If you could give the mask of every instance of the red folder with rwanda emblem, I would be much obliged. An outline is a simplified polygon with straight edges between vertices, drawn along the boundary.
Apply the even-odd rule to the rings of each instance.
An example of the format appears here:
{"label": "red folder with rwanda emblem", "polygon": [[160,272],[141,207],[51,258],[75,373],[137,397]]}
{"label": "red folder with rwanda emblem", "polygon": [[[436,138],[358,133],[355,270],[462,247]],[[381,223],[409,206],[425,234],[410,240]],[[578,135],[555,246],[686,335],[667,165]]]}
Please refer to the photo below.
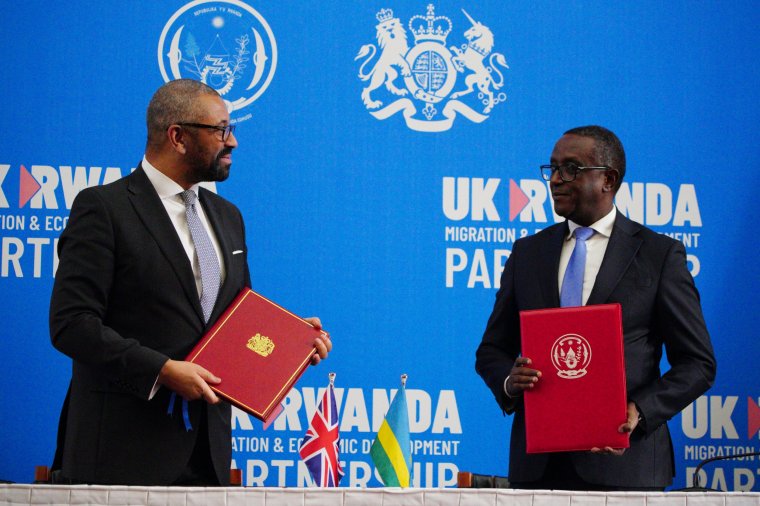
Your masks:
{"label": "red folder with rwanda emblem", "polygon": [[532,360],[531,368],[541,371],[542,376],[533,388],[524,392],[524,401],[527,453],[588,450],[594,447],[629,448],[629,437],[616,429],[627,420],[627,405],[621,309],[619,303],[587,306],[524,311],[520,312],[522,355]]}
{"label": "red folder with rwanda emblem", "polygon": [[315,351],[314,340],[323,333],[304,320],[246,287],[236,298],[216,323],[196,345],[186,360],[200,365],[222,379],[221,383],[211,386],[212,390],[239,408],[266,422],[308,366]]}

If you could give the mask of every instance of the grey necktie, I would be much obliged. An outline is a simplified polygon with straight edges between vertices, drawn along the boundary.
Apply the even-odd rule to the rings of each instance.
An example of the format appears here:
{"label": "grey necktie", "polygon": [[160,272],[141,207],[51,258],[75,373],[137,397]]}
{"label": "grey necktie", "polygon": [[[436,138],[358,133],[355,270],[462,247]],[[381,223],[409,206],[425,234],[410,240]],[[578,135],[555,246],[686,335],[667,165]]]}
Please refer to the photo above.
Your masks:
{"label": "grey necktie", "polygon": [[205,322],[208,322],[216,300],[221,280],[221,272],[219,262],[210,238],[199,217],[196,208],[197,196],[193,190],[186,190],[180,194],[185,203],[187,222],[199,262],[202,286],[200,300]]}

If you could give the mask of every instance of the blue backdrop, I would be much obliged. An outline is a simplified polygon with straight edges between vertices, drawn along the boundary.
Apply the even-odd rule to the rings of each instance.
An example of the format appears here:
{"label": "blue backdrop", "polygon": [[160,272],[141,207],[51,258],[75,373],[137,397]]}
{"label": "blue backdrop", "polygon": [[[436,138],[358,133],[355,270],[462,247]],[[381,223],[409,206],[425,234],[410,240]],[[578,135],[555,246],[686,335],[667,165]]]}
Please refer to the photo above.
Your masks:
{"label": "blue backdrop", "polygon": [[[347,486],[378,486],[367,451],[402,374],[407,372],[415,485],[452,486],[458,470],[506,474],[510,418],[504,418],[474,370],[474,354],[493,303],[499,273],[515,239],[556,222],[539,169],[564,129],[585,124],[603,124],[617,133],[626,147],[629,170],[617,203],[628,216],[684,241],[719,361],[718,379],[711,391],[671,421],[678,473],[673,487],[688,486],[697,463],[710,456],[758,449],[759,401],[756,332],[760,322],[751,302],[759,277],[756,234],[751,231],[759,166],[758,2],[464,1],[311,2],[247,0],[134,2],[47,2],[31,0],[8,7],[0,24],[0,56],[4,62],[0,147],[0,305],[4,321],[0,334],[0,369],[4,380],[0,417],[0,479],[31,481],[33,466],[52,461],[58,412],[68,383],[70,362],[48,344],[47,309],[56,263],[54,247],[77,191],[125,175],[141,160],[145,139],[144,113],[151,94],[167,79],[193,76],[218,88],[233,110],[239,144],[230,178],[216,190],[239,206],[246,220],[254,289],[304,316],[319,315],[336,342],[328,363],[309,369],[288,398],[285,412],[270,429],[238,411],[234,419],[234,461],[248,485],[302,485],[308,482],[296,449],[330,371],[336,372]],[[759,461],[746,460],[707,468],[707,485],[726,490],[760,490]]]}

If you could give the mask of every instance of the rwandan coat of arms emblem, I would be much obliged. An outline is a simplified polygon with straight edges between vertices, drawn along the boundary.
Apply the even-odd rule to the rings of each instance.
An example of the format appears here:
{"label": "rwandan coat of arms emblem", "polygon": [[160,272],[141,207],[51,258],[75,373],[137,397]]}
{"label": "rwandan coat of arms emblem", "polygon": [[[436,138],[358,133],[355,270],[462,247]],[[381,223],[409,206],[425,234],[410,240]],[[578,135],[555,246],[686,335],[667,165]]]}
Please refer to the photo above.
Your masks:
{"label": "rwandan coat of arms emblem", "polygon": [[[409,48],[406,29],[391,9],[382,9],[376,14],[377,44],[367,44],[361,47],[355,59],[360,61],[359,78],[368,84],[362,89],[361,98],[365,107],[377,119],[384,120],[399,112],[403,113],[407,126],[413,130],[427,132],[442,132],[451,128],[458,113],[471,121],[479,123],[488,118],[494,107],[506,100],[503,70],[508,68],[505,55],[493,52],[494,38],[491,30],[462,10],[471,26],[464,32],[465,43],[458,47],[446,47],[447,38],[453,28],[452,20],[445,16],[435,16],[434,4],[428,4],[426,16],[416,15],[407,22],[414,39],[414,46]],[[463,82],[457,82],[460,75],[464,76]]]}
{"label": "rwandan coat of arms emblem", "polygon": [[251,112],[245,114],[243,110],[261,96],[270,84],[277,66],[277,46],[273,33],[266,20],[254,9],[240,0],[194,0],[176,11],[166,24],[159,39],[158,60],[160,71],[166,83],[172,79],[189,78],[198,80],[215,89],[223,99],[231,115],[231,123],[237,123],[251,118]]}

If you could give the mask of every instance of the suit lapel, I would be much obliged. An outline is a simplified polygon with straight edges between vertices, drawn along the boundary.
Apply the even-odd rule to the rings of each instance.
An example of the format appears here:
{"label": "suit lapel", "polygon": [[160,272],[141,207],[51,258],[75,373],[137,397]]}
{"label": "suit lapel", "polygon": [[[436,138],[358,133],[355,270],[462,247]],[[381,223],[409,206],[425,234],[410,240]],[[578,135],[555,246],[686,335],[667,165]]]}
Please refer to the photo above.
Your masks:
{"label": "suit lapel", "polygon": [[203,321],[203,314],[195,283],[195,278],[188,258],[175,229],[157,193],[140,165],[132,174],[128,185],[129,199],[143,224],[155,240],[170,267],[174,270],[186,295],[197,314]]}
{"label": "suit lapel", "polygon": [[537,273],[539,278],[538,283],[541,288],[545,307],[559,307],[560,303],[559,298],[558,269],[563,242],[567,234],[568,228],[567,221],[549,230],[549,234],[546,239],[545,244],[541,250],[538,265]]}
{"label": "suit lapel", "polygon": [[626,218],[618,210],[615,222],[601,266],[587,303],[588,305],[605,303],[625,272],[637,253],[642,243],[641,239],[637,238],[636,234],[641,227],[636,223]]}
{"label": "suit lapel", "polygon": [[214,231],[219,244],[226,273],[224,281],[221,286],[218,293],[214,309],[211,316],[210,321],[213,321],[218,313],[226,308],[219,307],[220,301],[231,300],[233,294],[229,293],[235,289],[230,276],[232,261],[231,255],[232,247],[229,238],[227,234],[231,227],[227,225],[224,214],[217,204],[215,200],[209,197],[209,191],[201,186],[199,190],[200,201],[206,213],[206,215]]}

